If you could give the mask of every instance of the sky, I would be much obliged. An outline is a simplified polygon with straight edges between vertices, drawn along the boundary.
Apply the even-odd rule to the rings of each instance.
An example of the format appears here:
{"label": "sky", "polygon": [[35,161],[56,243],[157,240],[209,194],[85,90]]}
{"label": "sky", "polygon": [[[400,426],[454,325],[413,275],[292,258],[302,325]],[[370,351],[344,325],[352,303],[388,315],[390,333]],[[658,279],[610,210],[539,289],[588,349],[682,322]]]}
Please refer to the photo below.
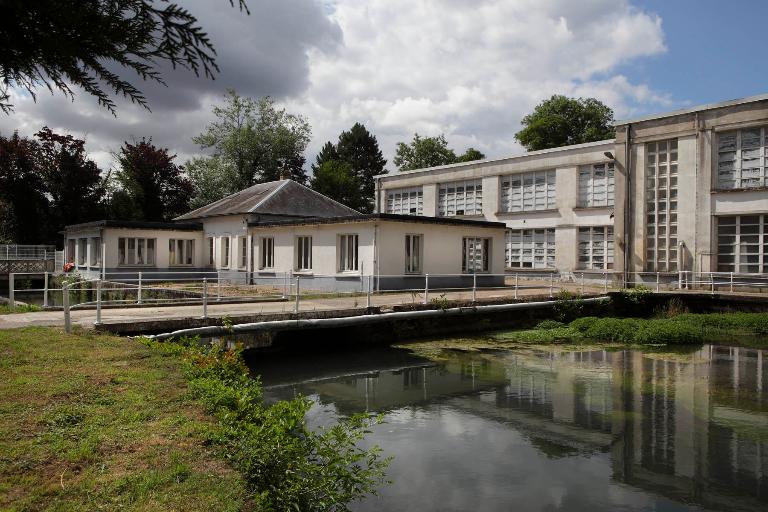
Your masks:
{"label": "sky", "polygon": [[0,116],[0,134],[31,135],[43,127],[85,138],[90,155],[105,171],[114,165],[113,156],[124,142],[146,137],[177,154],[178,163],[206,153],[190,141],[213,119],[211,108],[221,101],[227,87],[254,98],[270,94],[290,111],[305,116],[312,127],[312,140],[306,152],[307,168],[322,145],[360,121],[377,137],[390,171],[397,142],[410,140],[415,132],[425,136],[443,134],[457,153],[472,145],[492,159],[524,152],[514,138],[523,116],[551,94],[596,97],[614,109],[617,120],[768,92],[766,82],[764,20],[768,19],[768,1],[732,0],[726,4],[716,0],[301,0],[248,0],[250,17],[229,6],[228,0],[177,0],[197,16],[216,47],[221,74],[213,81],[163,67],[167,88],[124,74],[147,95],[152,111],[118,100],[118,118],[97,105],[94,99],[80,91],[74,100],[41,90],[35,103],[28,95],[14,93],[15,113]]}

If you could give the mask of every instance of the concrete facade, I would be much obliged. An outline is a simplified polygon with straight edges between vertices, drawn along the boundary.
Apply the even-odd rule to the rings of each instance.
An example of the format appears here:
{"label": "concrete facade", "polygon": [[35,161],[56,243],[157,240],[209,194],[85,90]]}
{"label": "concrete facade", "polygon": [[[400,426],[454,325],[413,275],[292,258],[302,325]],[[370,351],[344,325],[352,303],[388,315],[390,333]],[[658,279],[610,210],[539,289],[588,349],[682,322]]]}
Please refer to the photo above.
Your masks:
{"label": "concrete facade", "polygon": [[[377,179],[376,208],[383,212],[392,209],[392,198],[400,189],[422,190],[423,216],[447,215],[440,210],[440,188],[458,180],[476,179],[482,186],[482,215],[469,217],[504,222],[509,231],[555,229],[555,259],[521,268],[510,256],[511,243],[507,241],[507,270],[612,273],[629,281],[652,280],[657,272],[671,280],[681,271],[755,274],[768,273],[768,103],[768,94],[616,123],[616,139],[534,152],[514,157],[449,165],[386,175]],[[555,171],[555,207],[543,203],[523,212],[505,212],[503,184],[513,176],[545,171]],[[613,200],[599,206],[585,205],[580,191],[586,182],[582,171],[601,164],[613,166]],[[612,227],[612,257],[594,260],[584,254],[600,243],[586,227]],[[534,239],[531,250],[541,252],[547,245]],[[739,224],[738,228],[722,228],[718,245],[718,224]],[[735,241],[729,237],[728,229],[738,231]],[[458,208],[452,214],[462,217]]]}

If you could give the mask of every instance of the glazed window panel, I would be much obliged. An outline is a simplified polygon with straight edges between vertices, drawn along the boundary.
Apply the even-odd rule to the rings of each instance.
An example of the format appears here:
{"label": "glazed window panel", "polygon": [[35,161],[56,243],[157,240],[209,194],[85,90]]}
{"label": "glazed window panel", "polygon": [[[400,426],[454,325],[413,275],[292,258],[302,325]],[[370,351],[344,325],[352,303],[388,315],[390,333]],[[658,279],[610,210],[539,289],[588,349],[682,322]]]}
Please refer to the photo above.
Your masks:
{"label": "glazed window panel", "polygon": [[613,269],[614,259],[613,253],[614,249],[613,226],[600,226],[598,227],[583,227],[579,228],[578,237],[578,261],[580,269],[597,270],[608,270]]}
{"label": "glazed window panel", "polygon": [[507,268],[555,268],[555,228],[545,229],[511,230],[506,231],[505,259]]}
{"label": "glazed window panel", "polygon": [[207,249],[207,266],[215,266],[215,245],[213,236],[206,239]]}
{"label": "glazed window panel", "polygon": [[259,269],[272,269],[274,266],[274,237],[262,237],[260,240],[260,250]]}
{"label": "glazed window panel", "polygon": [[80,266],[85,266],[87,259],[86,260],[87,254],[87,246],[88,238],[79,238],[77,242],[78,246],[77,253],[77,264]]}
{"label": "glazed window panel", "polygon": [[312,236],[296,236],[296,269],[299,271],[306,271],[312,269]]}
{"label": "glazed window panel", "polygon": [[552,209],[556,208],[556,170],[546,170],[505,176],[501,177],[501,212],[519,212]]}
{"label": "glazed window panel", "polygon": [[343,235],[339,235],[338,248],[338,268],[339,272],[350,272],[359,270],[358,255],[358,234],[345,234]]}
{"label": "glazed window panel", "polygon": [[155,246],[156,240],[151,238],[127,238],[120,237],[118,240],[118,265],[147,266],[155,265]]}
{"label": "glazed window panel", "polygon": [[717,188],[722,189],[744,189],[768,186],[768,127],[755,127],[718,133],[716,178]]}
{"label": "glazed window panel", "polygon": [[90,240],[90,266],[101,266],[102,245],[100,237],[91,237]]}
{"label": "glazed window panel", "polygon": [[717,268],[719,272],[752,273],[768,273],[768,215],[747,215],[743,216],[737,216],[717,217]]}
{"label": "glazed window panel", "polygon": [[407,234],[405,237],[405,273],[410,274],[417,274],[422,272],[423,235],[411,234]]}
{"label": "glazed window panel", "polygon": [[678,200],[678,143],[676,139],[646,143],[646,208],[646,270],[654,272],[676,271],[678,267],[677,256],[677,222]]}
{"label": "glazed window panel", "polygon": [[[184,265],[192,265],[194,261],[194,240],[184,239],[169,239],[169,265],[173,266]],[[139,258],[146,259],[149,257],[148,252],[148,247],[141,243],[139,247],[142,254]]]}
{"label": "glazed window panel", "polygon": [[614,169],[614,163],[608,162],[579,168],[579,207],[605,207],[614,205],[615,186]]}
{"label": "glazed window panel", "polygon": [[482,215],[482,180],[477,179],[439,184],[438,199],[438,216],[444,216],[471,215]]}
{"label": "glazed window panel", "polygon": [[412,187],[408,188],[394,189],[387,191],[386,213],[409,215],[423,215],[423,191],[422,187]]}
{"label": "glazed window panel", "polygon": [[468,237],[463,239],[462,260],[462,273],[471,273],[488,272],[490,267],[490,250],[491,238]]}

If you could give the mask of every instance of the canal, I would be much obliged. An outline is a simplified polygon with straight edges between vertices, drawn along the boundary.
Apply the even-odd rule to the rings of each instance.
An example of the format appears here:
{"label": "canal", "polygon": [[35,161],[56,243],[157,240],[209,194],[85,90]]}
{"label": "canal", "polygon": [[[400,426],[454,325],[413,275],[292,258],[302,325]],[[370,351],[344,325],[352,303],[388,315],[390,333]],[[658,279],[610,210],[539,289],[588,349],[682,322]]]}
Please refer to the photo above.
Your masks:
{"label": "canal", "polygon": [[423,350],[423,343],[416,352],[400,347],[350,353],[255,355],[248,360],[253,372],[261,375],[268,401],[304,394],[315,402],[308,419],[315,426],[330,424],[341,417],[364,411],[383,414],[385,419],[366,440],[394,458],[387,475],[393,483],[351,508],[357,511],[541,511],[558,510],[587,511],[768,510],[768,353],[760,350],[707,345],[676,352],[625,350],[605,351],[598,348],[567,349],[555,346],[522,347],[491,351]]}

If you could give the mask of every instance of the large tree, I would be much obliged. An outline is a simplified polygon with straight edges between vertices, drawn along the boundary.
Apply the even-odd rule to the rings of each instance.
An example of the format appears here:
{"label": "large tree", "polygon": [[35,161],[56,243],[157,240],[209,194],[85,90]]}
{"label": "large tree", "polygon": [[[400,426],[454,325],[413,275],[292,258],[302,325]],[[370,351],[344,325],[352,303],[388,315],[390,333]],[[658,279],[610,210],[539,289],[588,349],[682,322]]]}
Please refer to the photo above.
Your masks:
{"label": "large tree", "polygon": [[193,194],[189,204],[190,209],[195,209],[216,201],[227,195],[236,191],[233,185],[237,180],[236,170],[230,162],[218,156],[193,158],[185,163],[184,167],[193,185]]}
{"label": "large tree", "polygon": [[475,148],[468,148],[464,154],[457,156],[454,150],[450,148],[444,135],[432,137],[421,137],[417,132],[410,143],[398,142],[394,162],[400,171],[405,171],[469,161],[484,159],[485,155]]}
{"label": "large tree", "polygon": [[38,156],[39,144],[34,140],[14,134],[10,137],[0,136],[0,212],[0,230],[8,241],[21,244],[29,244],[50,243],[54,241],[48,239],[48,233],[45,227],[48,215],[48,204],[40,173]]}
{"label": "large tree", "polygon": [[311,188],[341,203],[354,209],[360,208],[361,195],[360,192],[360,183],[351,166],[346,162],[339,160],[326,160],[316,169],[310,183]]}
{"label": "large tree", "polygon": [[614,116],[613,110],[595,98],[570,98],[560,95],[554,95],[536,106],[533,112],[522,119],[523,128],[515,134],[515,138],[528,150],[531,151],[610,139],[615,136],[615,131],[613,126]]}
{"label": "large tree", "polygon": [[355,123],[351,129],[340,134],[336,149],[339,160],[349,164],[360,185],[361,199],[357,208],[366,213],[372,212],[374,207],[375,177],[386,173],[385,167],[386,162],[379,148],[377,140],[361,123]]}
{"label": "large tree", "polygon": [[171,155],[166,148],[159,148],[153,145],[151,140],[143,139],[132,144],[125,141],[117,157],[120,166],[115,175],[115,180],[119,187],[113,194],[113,212],[125,218],[149,221],[167,221],[189,210],[189,201],[193,192],[193,184],[183,173],[183,168],[174,164],[175,155]]}
{"label": "large tree", "polygon": [[302,116],[292,114],[277,106],[272,98],[266,97],[257,100],[240,96],[233,90],[228,90],[223,105],[214,107],[213,113],[217,120],[210,123],[204,132],[192,139],[204,149],[213,149],[213,157],[218,157],[234,167],[236,179],[229,191],[222,191],[222,195],[260,183],[278,180],[282,175],[303,183],[306,179],[303,153],[311,138],[311,128]]}
{"label": "large tree", "polygon": [[[147,100],[139,89],[115,71],[117,67],[132,72],[140,79],[164,83],[159,69],[166,63],[191,70],[197,75],[213,78],[218,71],[214,47],[195,16],[174,2],[159,0],[3,0],[0,21],[0,109],[7,113],[14,109],[10,101],[9,87],[23,88],[34,97],[38,88],[57,89],[74,99],[73,85],[96,97],[100,104],[114,114],[116,106],[108,91],[148,108]],[[247,12],[245,0],[229,0],[230,4],[238,6]]]}

